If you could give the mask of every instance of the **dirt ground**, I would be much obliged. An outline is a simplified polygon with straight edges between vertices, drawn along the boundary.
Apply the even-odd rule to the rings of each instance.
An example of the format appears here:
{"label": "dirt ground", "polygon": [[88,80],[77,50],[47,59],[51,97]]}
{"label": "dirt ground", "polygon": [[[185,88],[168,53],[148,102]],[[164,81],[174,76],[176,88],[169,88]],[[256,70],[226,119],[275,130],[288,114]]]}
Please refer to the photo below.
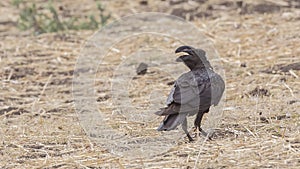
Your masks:
{"label": "dirt ground", "polygon": [[[300,168],[300,34],[300,4],[298,0],[256,0],[252,1],[216,0],[165,0],[157,1],[151,0],[127,1],[123,0],[101,1],[108,12],[112,14],[111,22],[124,16],[141,12],[162,12],[185,18],[195,25],[212,41],[220,56],[220,61],[225,72],[226,94],[223,116],[216,130],[216,135],[210,142],[201,137],[195,142],[189,143],[184,140],[165,153],[149,158],[141,158],[131,159],[111,154],[102,146],[94,142],[85,132],[75,111],[72,90],[73,72],[83,44],[92,36],[95,31],[88,30],[48,33],[34,36],[31,31],[20,31],[16,25],[20,11],[7,0],[0,2],[0,71],[1,84],[0,91],[0,168]],[[97,102],[101,111],[110,114],[115,109],[112,105],[113,98],[109,87],[113,72],[124,53],[129,53],[139,46],[140,40],[118,44],[119,54],[110,56],[110,64],[100,68],[96,75],[102,79],[96,82]],[[163,88],[166,99],[170,87],[169,83],[174,79],[149,67],[149,73],[140,77],[142,85],[132,82],[130,95],[141,110],[146,104],[143,99],[154,87]],[[78,1],[54,1],[56,7],[63,7],[61,13],[67,13],[66,17],[78,17],[84,20],[89,14],[97,12],[94,0]],[[129,130],[128,124],[115,124],[111,119],[112,125],[119,125],[125,132]],[[157,134],[151,125],[145,133]],[[43,6],[46,2],[42,0],[33,0],[39,6]],[[160,40],[150,39],[149,42],[155,43]],[[151,80],[151,87],[146,83]]]}

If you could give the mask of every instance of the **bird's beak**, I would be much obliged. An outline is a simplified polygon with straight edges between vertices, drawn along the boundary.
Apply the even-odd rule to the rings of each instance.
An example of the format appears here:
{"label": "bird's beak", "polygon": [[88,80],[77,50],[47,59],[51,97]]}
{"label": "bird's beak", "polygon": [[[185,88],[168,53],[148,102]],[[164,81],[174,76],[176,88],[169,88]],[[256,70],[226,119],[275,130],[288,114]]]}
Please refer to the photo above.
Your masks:
{"label": "bird's beak", "polygon": [[191,55],[182,55],[176,59],[176,62],[185,62],[186,59],[191,57]]}
{"label": "bird's beak", "polygon": [[183,62],[183,59],[181,57],[181,56],[177,58],[176,61],[177,62]]}

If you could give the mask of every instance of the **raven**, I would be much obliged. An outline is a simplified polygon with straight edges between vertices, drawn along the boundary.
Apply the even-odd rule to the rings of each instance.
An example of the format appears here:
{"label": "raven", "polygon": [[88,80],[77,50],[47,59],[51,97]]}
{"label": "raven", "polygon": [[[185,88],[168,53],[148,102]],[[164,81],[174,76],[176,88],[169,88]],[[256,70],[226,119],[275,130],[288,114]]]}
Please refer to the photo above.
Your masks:
{"label": "raven", "polygon": [[167,107],[161,109],[154,114],[161,116],[166,116],[162,122],[157,130],[160,131],[167,131],[175,129],[179,125],[181,124],[183,129],[189,140],[189,141],[193,141],[187,129],[187,116],[192,116],[197,114],[196,118],[194,122],[194,127],[199,130],[202,135],[207,136],[207,133],[200,127],[203,115],[206,113],[208,113],[211,105],[217,105],[221,99],[225,88],[225,84],[221,76],[214,72],[212,67],[206,57],[206,52],[201,49],[196,49],[190,46],[182,46],[177,48],[175,52],[176,53],[184,52],[185,54],[181,56],[176,59],[177,62],[182,62],[191,70],[188,72],[183,74],[176,80],[174,85],[167,99]]}

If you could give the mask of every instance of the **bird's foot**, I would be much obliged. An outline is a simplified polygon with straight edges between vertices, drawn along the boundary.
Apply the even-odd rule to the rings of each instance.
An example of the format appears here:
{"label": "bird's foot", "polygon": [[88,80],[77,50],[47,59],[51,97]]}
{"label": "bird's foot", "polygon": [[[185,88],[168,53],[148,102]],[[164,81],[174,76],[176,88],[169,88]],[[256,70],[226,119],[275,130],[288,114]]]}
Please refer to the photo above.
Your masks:
{"label": "bird's foot", "polygon": [[195,140],[189,135],[191,134],[187,134],[187,136],[189,140],[189,142],[193,142]]}
{"label": "bird's foot", "polygon": [[200,126],[199,131],[200,131],[199,136],[201,136],[201,135],[208,138],[210,140],[212,140],[211,134],[207,134]]}

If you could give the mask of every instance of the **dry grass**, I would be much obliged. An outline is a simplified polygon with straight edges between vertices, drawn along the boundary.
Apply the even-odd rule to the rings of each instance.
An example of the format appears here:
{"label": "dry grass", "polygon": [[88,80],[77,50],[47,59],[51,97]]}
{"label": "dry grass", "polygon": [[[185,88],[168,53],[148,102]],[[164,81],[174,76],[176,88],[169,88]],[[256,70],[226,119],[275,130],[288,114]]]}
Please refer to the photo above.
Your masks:
{"label": "dry grass", "polygon": [[[34,37],[17,31],[12,22],[5,22],[11,19],[15,21],[17,12],[9,3],[1,2],[1,10],[8,14],[1,17],[0,34],[1,39],[0,46],[1,87],[0,108],[0,168],[7,168],[169,168],[299,168],[300,164],[300,99],[300,91],[299,70],[292,70],[285,72],[264,73],[265,70],[271,70],[278,65],[287,65],[292,63],[299,62],[300,27],[299,8],[283,8],[282,10],[265,14],[257,13],[251,13],[240,15],[237,10],[218,9],[213,12],[212,16],[191,21],[196,25],[213,41],[220,55],[226,75],[226,97],[223,117],[216,131],[216,136],[211,142],[199,137],[195,143],[185,143],[185,138],[166,153],[150,158],[131,159],[112,155],[105,148],[95,143],[86,135],[80,124],[73,105],[72,86],[73,70],[82,45],[93,33],[92,31],[44,34]],[[127,56],[138,48],[145,36],[131,43],[123,42],[114,47],[122,52],[108,54],[107,64],[99,67],[96,81],[98,109],[110,116],[117,106],[112,104],[113,99],[110,87],[109,79],[113,78],[117,66],[121,61],[122,55]],[[132,105],[139,111],[152,105],[145,101],[153,88],[160,88],[166,95],[170,87],[166,84],[174,79],[160,70],[150,66],[148,74],[132,81],[129,92],[130,97],[134,101]],[[147,5],[142,5],[135,1],[103,1],[116,19],[126,14],[143,11],[165,11],[170,13],[178,7],[190,8],[194,5],[180,4],[170,6],[168,2],[149,1]],[[154,130],[156,122],[146,125],[144,132],[136,128],[142,124],[120,123],[125,120],[121,118],[115,123],[110,119],[111,124],[116,126],[124,132],[138,136],[142,135],[153,136],[160,134]],[[78,1],[74,1],[70,4],[71,14],[96,10],[90,1],[83,5]],[[149,38],[147,43],[165,47],[171,50],[173,41],[166,45],[158,38]],[[267,89],[268,95],[256,96],[252,90]],[[221,1],[213,0],[205,3],[205,5],[216,4]],[[285,6],[287,1],[276,1],[276,5]],[[158,100],[156,104],[161,104],[162,100]],[[254,1],[260,3],[266,1]]]}

